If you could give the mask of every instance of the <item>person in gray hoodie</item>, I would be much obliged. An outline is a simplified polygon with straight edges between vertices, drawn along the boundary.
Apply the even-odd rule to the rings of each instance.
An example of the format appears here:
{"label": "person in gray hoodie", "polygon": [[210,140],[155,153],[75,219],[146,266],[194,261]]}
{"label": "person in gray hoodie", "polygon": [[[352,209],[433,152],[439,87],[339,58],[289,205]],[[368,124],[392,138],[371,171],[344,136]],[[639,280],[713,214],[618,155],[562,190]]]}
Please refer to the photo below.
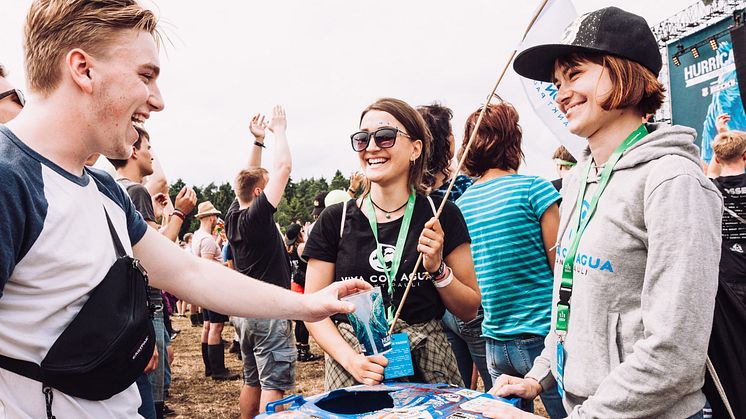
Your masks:
{"label": "person in gray hoodie", "polygon": [[[500,376],[493,386],[493,395],[532,398],[556,384],[571,418],[699,418],[706,399],[701,391],[717,286],[723,204],[719,192],[703,174],[694,142],[695,130],[685,127],[641,123],[662,105],[663,88],[656,78],[662,65],[655,39],[644,19],[612,6],[582,16],[567,29],[561,44],[535,46],[522,52],[515,60],[514,69],[525,78],[553,82],[558,89],[556,101],[569,122],[568,129],[575,134],[587,138],[589,147],[565,181],[557,247],[551,330],[545,342],[545,348],[525,377]],[[533,416],[496,402],[484,414],[493,418]]]}

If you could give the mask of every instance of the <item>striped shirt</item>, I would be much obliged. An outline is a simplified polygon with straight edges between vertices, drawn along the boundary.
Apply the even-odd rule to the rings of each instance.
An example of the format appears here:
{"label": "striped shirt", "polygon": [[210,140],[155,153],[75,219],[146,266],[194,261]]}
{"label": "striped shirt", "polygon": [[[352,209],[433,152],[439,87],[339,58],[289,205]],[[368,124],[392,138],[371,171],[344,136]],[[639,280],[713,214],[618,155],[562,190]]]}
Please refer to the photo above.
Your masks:
{"label": "striped shirt", "polygon": [[463,214],[472,240],[471,249],[478,282],[482,295],[482,304],[484,308],[483,336],[498,340],[512,340],[523,334],[545,335],[549,333],[552,295],[553,274],[548,265],[542,237],[540,220],[546,209],[561,198],[550,182],[538,177],[513,174],[472,185],[456,202]]}

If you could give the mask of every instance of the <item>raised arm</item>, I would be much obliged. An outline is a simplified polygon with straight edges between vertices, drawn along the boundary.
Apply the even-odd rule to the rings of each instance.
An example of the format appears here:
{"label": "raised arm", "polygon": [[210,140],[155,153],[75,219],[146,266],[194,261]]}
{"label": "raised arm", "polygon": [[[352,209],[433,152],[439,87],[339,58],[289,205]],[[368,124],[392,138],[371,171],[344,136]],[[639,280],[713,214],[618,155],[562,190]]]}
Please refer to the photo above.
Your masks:
{"label": "raised arm", "polygon": [[262,154],[264,147],[265,135],[267,124],[263,115],[258,114],[251,118],[250,127],[250,131],[254,138],[254,141],[250,147],[251,151],[248,163],[248,168],[256,168],[261,166]]}
{"label": "raised arm", "polygon": [[280,106],[275,106],[272,119],[267,127],[275,135],[275,147],[274,156],[272,168],[270,172],[269,181],[264,191],[268,200],[273,207],[277,208],[280,202],[291,173],[292,167],[292,162],[287,140],[286,133],[287,122],[284,109]]}
{"label": "raised arm", "polygon": [[191,213],[196,204],[197,200],[196,195],[192,188],[184,186],[176,196],[174,208],[174,215],[168,218],[165,224],[164,224],[157,230],[170,240],[174,242],[176,241],[184,220],[181,215],[185,216]]}
{"label": "raised arm", "polygon": [[133,248],[134,254],[148,271],[150,280],[153,286],[163,289],[181,298],[203,307],[230,315],[258,318],[293,319],[316,321],[327,318],[333,314],[350,312],[355,308],[352,304],[340,301],[339,298],[364,289],[370,289],[370,285],[360,280],[345,281],[333,284],[317,292],[303,295],[251,278],[229,269],[220,264],[196,257],[184,251],[154,230],[148,229],[145,234]]}

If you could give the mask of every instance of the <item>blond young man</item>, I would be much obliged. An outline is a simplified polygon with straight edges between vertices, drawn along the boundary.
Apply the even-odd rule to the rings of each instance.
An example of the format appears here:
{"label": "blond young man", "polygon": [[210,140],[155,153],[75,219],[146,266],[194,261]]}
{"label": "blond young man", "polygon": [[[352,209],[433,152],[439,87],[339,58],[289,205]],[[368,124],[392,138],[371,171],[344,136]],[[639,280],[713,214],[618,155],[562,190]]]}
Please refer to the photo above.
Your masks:
{"label": "blond young man", "polygon": [[[231,314],[264,318],[290,318],[317,321],[337,312],[349,312],[353,307],[337,298],[367,286],[353,280],[304,296],[235,273],[215,263],[190,256],[142,220],[123,191],[107,173],[83,166],[88,157],[97,152],[114,159],[127,159],[138,136],[133,124],[149,119],[151,113],[163,110],[164,104],[157,82],[160,69],[157,43],[158,35],[156,17],[133,0],[37,0],[32,3],[26,22],[24,44],[29,99],[24,110],[6,126],[0,126],[0,215],[5,221],[0,226],[0,319],[0,356],[38,364],[117,259],[106,217],[107,213],[125,251],[140,260],[149,274],[151,284],[202,306]],[[134,384],[107,399],[97,401],[73,397],[53,388],[42,394],[42,383],[5,369],[0,369],[0,404],[6,417],[19,418],[135,418],[140,397]],[[105,319],[100,327],[107,328]]]}
{"label": "blond young man", "polygon": [[746,132],[734,130],[730,130],[718,134],[712,144],[715,162],[721,167],[720,176],[712,180],[723,195],[725,205],[722,223],[722,241],[720,267],[720,279],[728,284],[746,306],[746,173]]}

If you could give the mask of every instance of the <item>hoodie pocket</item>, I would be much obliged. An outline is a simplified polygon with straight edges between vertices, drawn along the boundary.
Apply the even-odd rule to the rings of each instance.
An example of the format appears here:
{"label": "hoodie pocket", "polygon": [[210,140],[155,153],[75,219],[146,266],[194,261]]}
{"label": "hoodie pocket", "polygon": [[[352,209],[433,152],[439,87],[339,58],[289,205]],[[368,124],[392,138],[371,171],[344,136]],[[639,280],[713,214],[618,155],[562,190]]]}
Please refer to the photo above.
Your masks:
{"label": "hoodie pocket", "polygon": [[613,312],[607,314],[607,344],[608,348],[607,350],[609,362],[609,372],[615,369],[622,362],[622,352],[620,344],[621,340],[621,330],[620,313]]}

